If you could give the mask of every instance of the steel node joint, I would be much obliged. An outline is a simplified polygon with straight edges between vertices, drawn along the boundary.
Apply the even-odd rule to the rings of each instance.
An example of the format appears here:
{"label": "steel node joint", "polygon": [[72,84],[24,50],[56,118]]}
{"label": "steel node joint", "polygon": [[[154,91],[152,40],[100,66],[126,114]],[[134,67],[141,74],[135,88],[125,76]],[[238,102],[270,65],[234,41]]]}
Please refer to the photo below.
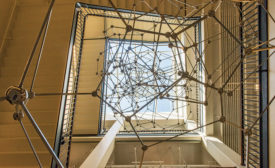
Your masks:
{"label": "steel node joint", "polygon": [[142,145],[142,148],[140,148],[144,151],[145,151],[149,148],[148,147],[147,145]]}
{"label": "steel node joint", "polygon": [[214,10],[210,10],[209,12],[208,10],[208,16],[211,17],[215,17],[215,11]]}
{"label": "steel node joint", "polygon": [[126,27],[126,31],[129,32],[133,31],[133,27],[131,25],[127,25]]}
{"label": "steel node joint", "polygon": [[131,116],[125,116],[125,121],[129,122],[130,124],[131,120]]}
{"label": "steel node joint", "polygon": [[250,48],[246,48],[245,50],[245,54],[246,56],[252,54],[253,52],[254,51]]}
{"label": "steel node joint", "polygon": [[92,92],[92,96],[95,97],[97,97],[98,96],[97,91],[98,90],[96,90]]}
{"label": "steel node joint", "polygon": [[251,136],[252,134],[252,129],[248,128],[245,128],[247,129],[243,129],[245,130],[243,131],[245,136]]}
{"label": "steel node joint", "polygon": [[23,119],[24,117],[24,112],[23,114],[22,110],[20,110],[15,112],[14,111],[13,118],[14,120],[18,120],[19,121]]}
{"label": "steel node joint", "polygon": [[[7,89],[6,94],[6,98],[9,103],[14,105],[15,104],[20,104],[24,102],[25,101],[30,98],[29,94],[27,90],[16,86],[11,86]],[[34,95],[33,93],[32,95]]]}
{"label": "steel node joint", "polygon": [[221,116],[219,120],[221,123],[224,123],[226,120],[225,116]]}

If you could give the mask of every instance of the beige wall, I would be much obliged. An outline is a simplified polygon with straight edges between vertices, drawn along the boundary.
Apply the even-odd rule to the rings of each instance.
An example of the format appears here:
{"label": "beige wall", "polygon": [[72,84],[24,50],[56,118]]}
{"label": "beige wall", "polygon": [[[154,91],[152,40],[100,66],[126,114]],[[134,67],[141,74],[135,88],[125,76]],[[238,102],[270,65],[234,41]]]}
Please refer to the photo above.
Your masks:
{"label": "beige wall", "polygon": [[[162,143],[155,147],[148,149],[145,154],[144,161],[164,161],[163,165],[164,164],[185,164],[183,163],[192,164],[215,164],[216,162],[209,154],[203,146],[200,141],[171,141]],[[135,160],[135,148],[136,150],[136,157],[139,162],[142,152],[140,143],[135,141],[121,141],[117,140],[113,153],[108,162],[108,165],[132,165]],[[97,141],[80,141],[78,142],[76,141],[72,143],[72,149],[70,157],[70,167],[79,167],[83,162],[90,152],[94,149],[97,144]],[[147,144],[153,143],[155,141],[148,141]]]}
{"label": "beige wall", "polygon": [[[216,41],[212,41],[209,45],[205,44],[205,48],[207,48],[205,55],[205,61],[206,67],[210,75],[211,73],[212,75],[212,80],[214,83],[214,81],[219,73],[213,73],[217,66],[221,63],[220,57],[220,47],[216,47],[220,45],[220,41],[218,40],[214,40]],[[220,103],[219,94],[215,90],[208,88],[206,88],[206,95],[208,103],[208,106],[206,106],[206,123],[213,122],[211,121],[217,120],[220,115]],[[210,18],[205,21],[205,26],[204,24],[205,30],[205,40],[214,35],[217,34],[217,29],[219,25],[212,19]],[[206,130],[206,134],[210,136],[215,136],[220,139],[221,139],[221,123],[217,123],[213,125],[209,125]],[[219,83],[218,81],[216,87],[220,85],[220,81]]]}
{"label": "beige wall", "polygon": [[69,162],[70,167],[79,167],[84,161],[91,152],[96,146],[98,142],[72,142],[70,158],[70,164]]}
{"label": "beige wall", "polygon": [[[275,103],[273,102],[269,109],[269,160],[270,164],[269,167],[271,168],[275,167],[275,123]],[[275,62],[275,58],[274,56],[270,58],[269,63],[269,99],[271,99],[274,95],[275,97],[275,65],[274,67]],[[275,36],[275,24],[269,17],[269,39],[274,38]],[[275,5],[275,1],[273,0],[269,0],[268,3],[268,9],[273,17],[275,16],[275,8],[274,10]],[[275,50],[270,50],[269,53],[271,53]],[[275,45],[275,43],[273,40],[272,44]]]}
{"label": "beige wall", "polygon": [[[145,152],[144,159],[144,163],[151,161],[161,161],[165,164],[177,165],[190,164],[196,165],[203,164],[216,164],[215,160],[209,155],[203,146],[200,141],[194,142],[196,141],[171,141],[169,142],[164,142],[154,147],[150,148]],[[139,142],[121,142],[117,141],[115,145],[115,149],[113,154],[113,158],[109,159],[109,163],[120,165],[131,165],[135,160],[135,152],[137,161],[140,161],[142,154],[141,146]],[[146,144],[155,143],[151,141],[152,142],[145,142]]]}
{"label": "beige wall", "polygon": [[4,43],[5,38],[7,38],[7,31],[11,22],[13,14],[13,12],[15,8],[16,4],[16,0],[1,0],[0,11],[0,53],[1,55],[3,45]]}
{"label": "beige wall", "polygon": [[[101,78],[96,73],[98,70],[99,74],[102,69],[103,63],[103,54],[100,58],[100,52],[104,51],[105,45],[105,40],[103,39],[97,40],[93,40],[96,38],[100,38],[104,37],[103,31],[104,29],[104,17],[99,17],[90,16],[86,18],[86,23],[85,28],[83,46],[82,50],[80,70],[78,87],[78,91],[83,93],[88,92],[93,92],[97,87]],[[74,124],[73,134],[97,134],[98,132],[99,117],[100,107],[100,99],[96,97],[93,97],[89,95],[84,95],[80,96],[77,96],[76,109],[75,115]],[[94,39],[92,40],[84,40],[86,39]],[[99,57],[99,62],[96,61]]]}

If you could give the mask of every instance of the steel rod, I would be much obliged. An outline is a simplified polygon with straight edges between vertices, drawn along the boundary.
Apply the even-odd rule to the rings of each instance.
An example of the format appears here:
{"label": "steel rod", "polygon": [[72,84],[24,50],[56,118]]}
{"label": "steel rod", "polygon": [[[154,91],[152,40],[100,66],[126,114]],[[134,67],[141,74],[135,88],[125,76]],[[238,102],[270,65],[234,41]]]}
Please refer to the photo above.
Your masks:
{"label": "steel rod", "polygon": [[140,164],[139,163],[139,168],[142,168],[144,158],[145,152],[146,151],[142,150],[142,154]]}
{"label": "steel rod", "polygon": [[45,26],[46,25],[48,20],[54,4],[55,2],[55,0],[52,0],[47,12],[46,16],[45,17],[42,25],[40,29],[40,31],[38,35],[35,43],[30,56],[26,65],[19,84],[19,88],[22,88],[23,85],[31,63],[35,53],[37,46],[39,42]]}
{"label": "steel rod", "polygon": [[109,0],[110,3],[113,8],[118,15],[119,17],[125,25],[126,27],[128,25],[125,20],[121,15],[120,13],[115,6],[112,1],[113,0]]}
{"label": "steel rod", "polygon": [[231,31],[222,23],[221,22],[216,16],[213,16],[214,20],[216,20],[227,33],[241,46],[244,48],[246,48],[242,45],[244,44],[238,39],[237,38],[237,37],[233,35]]}
{"label": "steel rod", "polygon": [[256,49],[252,49],[252,52],[257,52],[264,51],[268,50],[275,49],[275,46],[271,46],[273,47],[268,47]]}
{"label": "steel rod", "polygon": [[145,145],[144,144],[142,140],[138,134],[131,121],[129,121],[129,123],[131,127],[136,135],[141,144],[141,145]]}
{"label": "steel rod", "polygon": [[176,36],[177,36],[182,33],[189,29],[195,25],[199,23],[208,18],[208,15],[205,15],[198,20],[189,25],[178,32],[174,34],[176,34]]}
{"label": "steel rod", "polygon": [[52,10],[51,10],[46,24],[45,27],[44,33],[42,39],[43,39],[41,44],[39,54],[36,65],[34,72],[32,81],[31,86],[29,92],[32,93],[32,90],[34,86],[34,84],[37,74],[40,62],[40,60],[41,60],[44,47],[44,46],[46,39],[47,34],[50,20],[52,12]]}
{"label": "steel rod", "polygon": [[146,33],[159,35],[166,36],[168,36],[164,33],[156,32],[148,30],[138,29],[139,28],[134,28],[131,30],[136,31]]}
{"label": "steel rod", "polygon": [[35,157],[40,168],[42,168],[43,167],[38,155],[34,147],[28,134],[21,119],[18,119],[18,121],[20,124],[26,137],[31,148]]}
{"label": "steel rod", "polygon": [[154,146],[163,142],[168,141],[175,138],[188,133],[204,127],[211,125],[215,123],[220,122],[220,120],[217,120],[209,123],[198,127],[187,131],[183,133],[178,134],[172,137],[168,138],[164,140],[161,140],[157,142],[147,146],[149,147],[147,148]]}
{"label": "steel rod", "polygon": [[61,162],[57,156],[49,143],[41,130],[32,116],[30,112],[24,103],[23,101],[21,104],[20,104],[25,113],[31,122],[36,131],[43,142],[52,156],[53,158],[57,163],[59,167],[64,168],[64,167]]}
{"label": "steel rod", "polygon": [[[209,2],[204,5],[204,6],[199,9],[196,10],[195,13],[194,13],[190,16],[186,16],[185,14],[185,17],[190,17],[190,18],[194,16],[204,9],[205,8],[212,3],[210,0]],[[174,33],[179,27],[184,26],[182,25],[186,22],[184,20],[184,22],[176,27],[173,31]]]}
{"label": "steel rod", "polygon": [[131,115],[131,117],[135,115],[141,110],[144,108],[153,101],[161,95],[170,90],[178,83],[183,79],[181,78],[180,78],[171,85],[163,91],[161,92],[149,101],[139,109]]}
{"label": "steel rod", "polygon": [[253,50],[266,44],[274,40],[275,40],[275,38],[273,38],[269,40],[256,45],[250,48]]}
{"label": "steel rod", "polygon": [[219,93],[220,101],[220,108],[221,116],[224,116],[223,101],[223,99],[222,95],[223,97],[222,93]]}
{"label": "steel rod", "polygon": [[257,118],[249,128],[251,130],[262,117],[264,113],[268,110],[269,106],[271,105],[275,98],[275,96],[273,96],[273,97],[269,102],[265,108],[260,114],[258,118]]}
{"label": "steel rod", "polygon": [[250,149],[249,151],[250,141],[250,137],[248,134],[246,137],[247,144],[246,142],[246,168],[249,168],[249,157]]}
{"label": "steel rod", "polygon": [[240,82],[236,87],[234,87],[232,91],[234,91],[241,86],[241,84],[250,78],[250,76],[251,76],[255,73],[257,73],[260,67],[265,63],[266,63],[267,60],[272,56],[273,56],[273,55],[275,52],[275,51],[271,53],[266,59],[261,62],[261,64],[260,64],[252,71],[241,81]]}

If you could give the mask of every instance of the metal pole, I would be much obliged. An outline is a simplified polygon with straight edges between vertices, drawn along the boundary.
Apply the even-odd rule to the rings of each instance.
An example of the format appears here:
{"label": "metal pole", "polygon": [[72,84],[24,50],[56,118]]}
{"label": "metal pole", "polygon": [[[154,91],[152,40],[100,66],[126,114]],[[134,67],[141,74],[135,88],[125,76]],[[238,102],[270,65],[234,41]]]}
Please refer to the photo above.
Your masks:
{"label": "metal pole", "polygon": [[64,168],[64,167],[61,162],[57,156],[48,142],[46,138],[42,132],[34,119],[24,103],[25,102],[21,102],[20,104],[24,111],[34,127],[36,131],[47,148],[49,152],[50,152],[52,156],[59,166],[59,167]]}
{"label": "metal pole", "polygon": [[45,30],[42,38],[42,42],[40,48],[39,54],[36,65],[34,72],[32,81],[30,89],[30,91],[28,92],[32,93],[32,90],[34,86],[34,84],[37,74],[39,66],[43,51],[44,47],[44,46],[46,39],[47,34],[50,20],[52,12],[52,10],[51,10],[46,24],[45,26]]}
{"label": "metal pole", "polygon": [[38,44],[43,32],[45,25],[46,25],[51,13],[53,6],[55,2],[55,0],[52,0],[47,12],[46,16],[45,17],[41,28],[35,43],[33,48],[32,51],[32,52],[29,58],[21,78],[19,86],[21,88],[23,86],[25,78],[29,69],[31,62],[33,58]]}
{"label": "metal pole", "polygon": [[145,150],[142,150],[142,154],[140,163],[139,168],[142,168],[143,160],[144,160]]}
{"label": "metal pole", "polygon": [[247,141],[246,146],[246,168],[249,168],[249,147],[250,145],[249,144],[250,140],[249,142],[250,138],[249,137],[251,136],[247,135],[246,138]]}
{"label": "metal pole", "polygon": [[27,139],[30,146],[37,161],[40,168],[42,168],[43,167],[40,161],[38,154],[37,154],[35,149],[32,143],[26,130],[23,124],[21,119],[18,119],[18,121],[20,124],[22,128]]}

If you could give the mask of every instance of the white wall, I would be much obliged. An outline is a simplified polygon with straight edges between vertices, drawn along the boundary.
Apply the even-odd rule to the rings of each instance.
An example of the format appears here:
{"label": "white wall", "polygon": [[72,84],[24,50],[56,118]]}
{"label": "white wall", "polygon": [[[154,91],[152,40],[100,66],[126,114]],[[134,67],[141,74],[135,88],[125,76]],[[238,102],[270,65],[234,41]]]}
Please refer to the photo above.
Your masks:
{"label": "white wall", "polygon": [[[275,167],[275,123],[275,103],[274,103],[270,106],[269,113],[269,161],[270,163],[269,167],[271,168]],[[269,99],[271,99],[275,94],[275,65],[274,67],[275,62],[275,58],[273,55],[269,61]],[[274,38],[275,36],[275,24],[269,17],[269,39]],[[272,16],[274,17],[275,15],[275,8],[274,10],[275,5],[275,1],[273,0],[268,0],[268,4],[269,8],[268,9]],[[271,53],[275,50],[270,50],[269,53]],[[272,42],[273,45],[275,45],[275,42]]]}

